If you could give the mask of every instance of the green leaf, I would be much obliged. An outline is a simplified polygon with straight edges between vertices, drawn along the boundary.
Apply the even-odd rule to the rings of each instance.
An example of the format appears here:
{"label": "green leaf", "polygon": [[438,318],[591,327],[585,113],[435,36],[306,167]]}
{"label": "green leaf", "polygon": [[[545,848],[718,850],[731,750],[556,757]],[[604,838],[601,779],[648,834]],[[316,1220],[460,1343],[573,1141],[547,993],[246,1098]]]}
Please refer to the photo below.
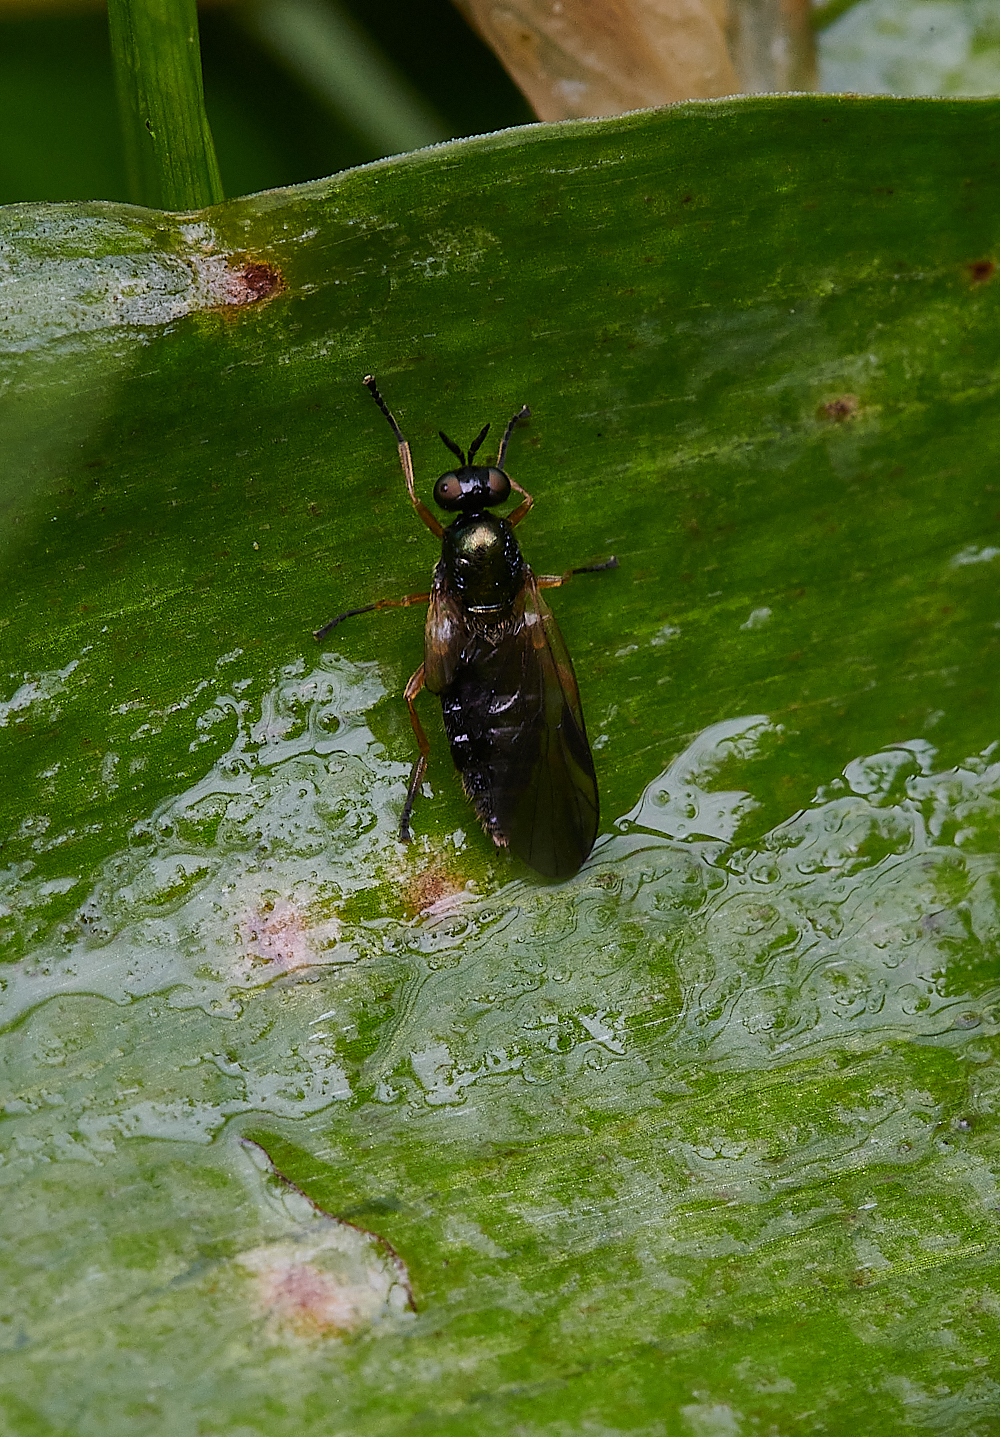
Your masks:
{"label": "green leaf", "polygon": [[[997,1236],[998,537],[997,104],[807,97],[722,102],[489,136],[179,218],[110,205],[1,210],[4,381],[3,822],[5,1300],[9,1310],[0,1410],[19,1433],[675,1433],[831,1432],[986,1431],[996,1422]],[[577,879],[552,887],[488,847],[458,789],[431,700],[423,708],[434,751],[409,850],[394,840],[413,745],[401,691],[422,650],[417,610],[361,615],[318,650],[309,632],[339,610],[424,589],[436,550],[409,507],[390,432],[359,381],[373,371],[412,445],[421,494],[446,462],[438,427],[463,441],[528,401],[534,418],[511,442],[509,469],[537,501],[518,535],[540,573],[618,554],[619,571],[578,578],[552,597],[580,679],[604,802],[603,838]]]}

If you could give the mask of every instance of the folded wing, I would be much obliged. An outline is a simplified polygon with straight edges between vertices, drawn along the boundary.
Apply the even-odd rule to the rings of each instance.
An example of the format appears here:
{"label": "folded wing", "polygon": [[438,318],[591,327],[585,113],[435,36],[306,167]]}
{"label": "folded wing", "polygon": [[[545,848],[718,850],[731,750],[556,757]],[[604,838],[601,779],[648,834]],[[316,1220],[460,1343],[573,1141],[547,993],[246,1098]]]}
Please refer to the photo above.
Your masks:
{"label": "folded wing", "polygon": [[539,592],[529,569],[512,618],[493,632],[487,627],[466,630],[460,656],[451,668],[450,680],[441,692],[444,721],[456,766],[484,827],[499,846],[505,846],[546,877],[565,878],[575,874],[592,849],[599,821],[597,786],[573,666],[553,615]]}

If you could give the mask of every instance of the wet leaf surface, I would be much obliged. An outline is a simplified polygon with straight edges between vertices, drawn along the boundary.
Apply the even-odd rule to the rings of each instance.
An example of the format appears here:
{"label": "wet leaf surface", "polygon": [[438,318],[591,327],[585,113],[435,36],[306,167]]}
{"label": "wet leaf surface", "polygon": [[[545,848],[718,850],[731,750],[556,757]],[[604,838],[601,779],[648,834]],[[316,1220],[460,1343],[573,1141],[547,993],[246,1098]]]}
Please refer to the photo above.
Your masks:
{"label": "wet leaf surface", "polygon": [[[996,657],[998,298],[993,104],[812,99],[721,103],[487,137],[180,219],[103,205],[2,210],[4,549],[1,931],[3,946],[4,1419],[12,1432],[689,1433],[696,1437],[870,1429],[988,1433],[996,1418],[1000,806]],[[528,401],[534,418],[511,442],[510,471],[536,496],[522,544],[541,573],[618,554],[619,571],[578,579],[552,597],[578,671],[602,788],[603,837],[577,878],[553,887],[488,848],[457,788],[432,704],[425,709],[435,751],[409,850],[394,839],[412,748],[401,690],[421,651],[417,610],[360,616],[317,650],[310,631],[341,609],[424,588],[435,550],[408,507],[391,437],[359,381],[373,370],[411,441],[423,493],[443,466],[438,427],[465,439]]]}

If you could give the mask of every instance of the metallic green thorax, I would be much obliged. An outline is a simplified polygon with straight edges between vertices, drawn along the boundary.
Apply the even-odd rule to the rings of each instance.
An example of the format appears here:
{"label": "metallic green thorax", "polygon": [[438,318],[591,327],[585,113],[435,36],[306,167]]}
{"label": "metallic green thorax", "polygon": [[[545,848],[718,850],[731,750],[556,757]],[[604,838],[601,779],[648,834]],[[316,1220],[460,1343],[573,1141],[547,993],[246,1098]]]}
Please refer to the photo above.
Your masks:
{"label": "metallic green thorax", "polygon": [[451,590],[471,613],[503,615],[509,611],[524,582],[524,563],[517,540],[507,520],[489,513],[460,514],[444,532],[442,557]]}

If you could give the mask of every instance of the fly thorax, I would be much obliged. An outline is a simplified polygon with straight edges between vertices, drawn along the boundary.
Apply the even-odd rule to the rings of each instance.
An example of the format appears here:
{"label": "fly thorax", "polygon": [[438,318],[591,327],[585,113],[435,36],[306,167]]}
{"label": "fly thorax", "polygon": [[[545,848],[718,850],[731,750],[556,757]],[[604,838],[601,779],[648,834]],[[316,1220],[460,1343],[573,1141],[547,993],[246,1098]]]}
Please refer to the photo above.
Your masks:
{"label": "fly thorax", "polygon": [[442,555],[451,588],[472,615],[501,616],[509,611],[523,583],[523,559],[511,526],[505,519],[488,513],[461,515],[445,530]]}

